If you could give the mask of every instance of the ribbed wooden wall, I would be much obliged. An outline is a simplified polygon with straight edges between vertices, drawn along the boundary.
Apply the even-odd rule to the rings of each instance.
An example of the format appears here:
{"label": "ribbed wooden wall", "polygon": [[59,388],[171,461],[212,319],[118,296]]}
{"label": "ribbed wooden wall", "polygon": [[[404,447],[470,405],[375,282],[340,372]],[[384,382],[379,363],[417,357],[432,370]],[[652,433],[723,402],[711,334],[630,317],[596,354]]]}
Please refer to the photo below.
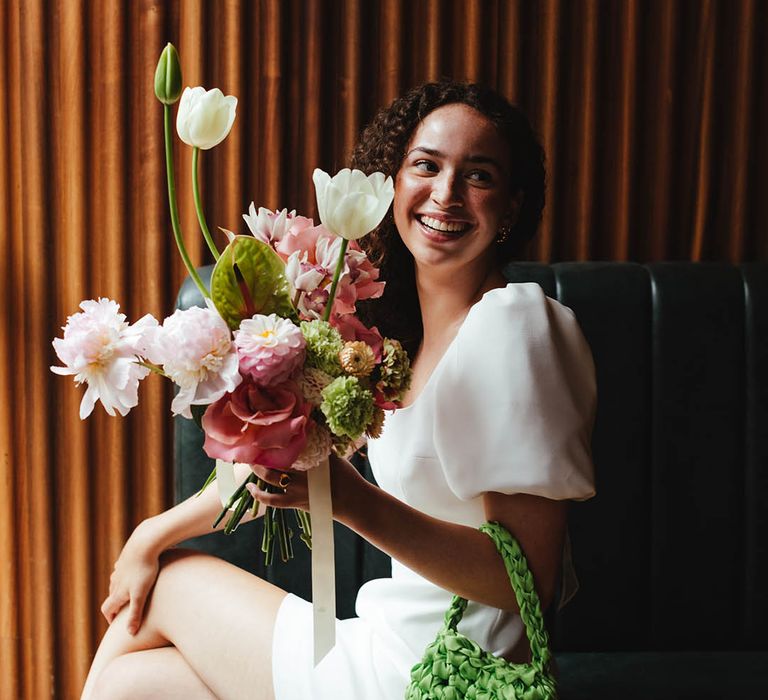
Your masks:
{"label": "ribbed wooden wall", "polygon": [[[768,260],[768,130],[768,52],[768,5],[754,0],[505,1],[501,0],[222,0],[218,1],[4,0],[0,5],[0,217],[4,255],[0,256],[0,454],[0,698],[76,697],[104,623],[97,614],[113,561],[132,526],[169,504],[172,450],[168,387],[152,376],[142,384],[140,406],[126,419],[109,419],[100,408],[84,423],[76,415],[82,391],[47,370],[55,361],[50,342],[81,299],[104,295],[119,300],[132,321],[149,311],[159,318],[170,313],[183,272],[172,243],[165,194],[160,107],[152,93],[153,68],[164,43],[173,40],[181,53],[185,84],[217,86],[241,100],[234,129],[223,145],[203,154],[203,186],[210,225],[245,230],[240,215],[250,203],[314,213],[311,171],[316,165],[330,171],[345,164],[357,133],[375,110],[412,85],[442,76],[489,82],[523,107],[542,136],[548,155],[549,201],[541,232],[529,255],[537,260]],[[177,146],[176,155],[184,231],[195,261],[206,262],[190,199],[190,150]]]}

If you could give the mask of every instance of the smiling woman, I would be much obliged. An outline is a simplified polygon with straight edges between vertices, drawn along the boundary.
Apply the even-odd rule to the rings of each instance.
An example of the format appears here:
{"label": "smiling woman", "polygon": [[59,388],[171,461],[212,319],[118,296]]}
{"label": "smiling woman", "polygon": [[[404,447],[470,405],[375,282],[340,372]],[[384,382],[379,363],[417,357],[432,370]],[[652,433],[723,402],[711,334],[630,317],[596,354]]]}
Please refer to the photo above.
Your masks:
{"label": "smiling woman", "polygon": [[[596,395],[591,355],[572,312],[543,294],[536,284],[506,284],[500,268],[534,233],[543,207],[543,153],[525,118],[496,93],[473,85],[445,83],[421,86],[382,112],[363,135],[353,157],[356,168],[395,176],[394,204],[381,225],[363,243],[388,273],[384,296],[369,305],[368,314],[388,335],[407,342],[414,353],[413,380],[402,411],[388,414],[380,436],[369,439],[368,454],[378,487],[364,480],[347,460],[332,458],[333,517],[392,557],[392,577],[369,582],[357,594],[357,618],[337,622],[337,644],[316,668],[313,663],[311,604],[219,560],[192,552],[161,553],[176,542],[205,532],[220,504],[214,488],[140,524],[117,560],[104,613],[111,624],[94,660],[84,698],[205,697],[292,700],[386,700],[403,696],[412,669],[438,631],[453,594],[470,600],[461,627],[481,648],[522,663],[529,655],[528,643],[508,573],[493,542],[477,528],[487,521],[496,521],[513,534],[527,558],[538,595],[545,606],[554,598],[563,555],[568,499],[587,499],[594,493],[589,443]],[[306,473],[297,471],[278,493],[251,492],[259,502],[278,508],[307,508]],[[264,481],[277,486],[279,474],[260,463],[250,467]]]}
{"label": "smiling woman", "polygon": [[[545,183],[544,152],[524,115],[495,91],[473,84],[446,81],[422,85],[395,101],[391,107],[381,111],[365,130],[353,154],[353,165],[365,171],[378,170],[397,178],[394,210],[362,244],[380,269],[388,284],[380,303],[368,303],[368,320],[402,339],[409,352],[415,352],[422,340],[422,315],[408,302],[416,297],[415,254],[410,245],[418,245],[417,231],[423,236],[422,250],[440,257],[441,242],[462,262],[484,255],[487,263],[499,268],[519,254],[537,230],[544,204]],[[494,239],[494,245],[484,247],[476,241]]]}
{"label": "smiling woman", "polygon": [[[503,138],[492,123],[471,107],[460,104],[451,104],[439,108],[427,115],[412,137],[407,154],[397,175],[397,195],[394,205],[395,224],[405,245],[418,265],[442,265],[445,275],[468,274],[472,265],[489,266],[486,257],[495,257],[492,244],[503,224],[509,225],[515,219],[520,197],[510,198],[510,160]],[[500,154],[498,161],[494,154]]]}

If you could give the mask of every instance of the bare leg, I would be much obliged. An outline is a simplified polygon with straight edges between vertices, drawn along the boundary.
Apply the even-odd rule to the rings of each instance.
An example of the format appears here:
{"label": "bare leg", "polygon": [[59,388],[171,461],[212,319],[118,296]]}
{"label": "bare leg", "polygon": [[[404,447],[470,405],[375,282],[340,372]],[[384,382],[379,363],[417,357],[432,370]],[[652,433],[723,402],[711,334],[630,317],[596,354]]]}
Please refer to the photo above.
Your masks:
{"label": "bare leg", "polygon": [[[217,558],[184,550],[172,550],[163,554],[160,573],[145,612],[144,620],[138,634],[133,637],[125,631],[125,610],[110,625],[95,656],[83,693],[83,700],[110,696],[107,681],[116,670],[110,666],[128,653],[174,646],[194,675],[217,697],[223,700],[246,698],[253,700],[272,700],[271,648],[276,614],[286,592]],[[160,667],[151,664],[145,669],[135,663],[133,672],[151,675],[141,681],[149,686],[156,680],[158,688],[166,688],[171,679],[164,673],[153,680],[153,674]],[[175,669],[184,669],[175,657]],[[194,678],[187,674],[187,681],[194,684]],[[105,682],[98,682],[103,673]]]}
{"label": "bare leg", "polygon": [[93,695],[98,698],[106,697],[115,700],[152,700],[156,699],[171,700],[218,700],[215,696],[194,671],[175,647],[168,646],[129,653],[113,659],[99,676],[94,687]]}

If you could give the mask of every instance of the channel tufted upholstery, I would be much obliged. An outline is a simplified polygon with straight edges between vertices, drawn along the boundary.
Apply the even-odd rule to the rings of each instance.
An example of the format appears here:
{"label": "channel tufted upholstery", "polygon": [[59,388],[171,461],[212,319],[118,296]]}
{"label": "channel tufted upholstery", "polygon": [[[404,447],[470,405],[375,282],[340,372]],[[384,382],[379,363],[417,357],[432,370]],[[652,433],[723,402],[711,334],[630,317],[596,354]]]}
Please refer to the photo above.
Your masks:
{"label": "channel tufted upholstery", "polygon": [[[757,263],[738,266],[716,263],[566,263],[551,265],[529,263],[510,265],[505,273],[512,282],[534,281],[576,313],[596,360],[599,400],[593,441],[598,497],[572,507],[570,527],[581,590],[571,603],[550,621],[561,674],[561,695],[564,700],[768,698],[768,374],[768,265]],[[299,594],[309,596],[308,558],[302,546],[296,546],[297,559],[289,565],[277,564],[266,572],[261,565],[259,522],[228,538],[218,533],[192,542]],[[355,592],[364,580],[389,574],[389,560],[343,527],[336,524],[339,613],[352,616]],[[192,423],[179,418],[176,425],[176,498],[185,498],[201,486],[211,467],[201,450],[202,436]],[[201,301],[189,279],[178,295],[181,308]],[[371,478],[366,462],[357,464]]]}

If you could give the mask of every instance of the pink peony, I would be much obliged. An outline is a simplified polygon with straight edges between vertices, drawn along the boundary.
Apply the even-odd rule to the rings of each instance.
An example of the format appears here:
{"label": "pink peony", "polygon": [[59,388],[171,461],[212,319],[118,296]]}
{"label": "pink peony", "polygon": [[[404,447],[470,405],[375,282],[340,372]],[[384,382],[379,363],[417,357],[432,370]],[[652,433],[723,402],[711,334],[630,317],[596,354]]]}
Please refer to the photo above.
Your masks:
{"label": "pink peony", "polygon": [[50,368],[54,373],[62,375],[73,375],[77,384],[86,383],[88,387],[82,399],[80,407],[80,418],[85,419],[93,411],[96,401],[100,401],[109,415],[115,415],[115,410],[124,417],[138,402],[138,382],[149,374],[149,369],[136,363],[145,355],[149,335],[158,322],[148,314],[135,324],[129,325],[124,314],[119,313],[119,303],[105,298],[80,302],[81,312],[72,315],[68,318],[63,337],[54,339],[53,346],[64,367],[55,366]]}
{"label": "pink peony", "polygon": [[148,356],[151,361],[162,366],[165,373],[179,388],[171,406],[173,413],[192,419],[191,405],[208,405],[230,392],[240,383],[241,379],[238,369],[238,360],[228,326],[209,300],[206,308],[194,307],[184,310],[178,309],[155,330],[153,341],[148,350]]}
{"label": "pink peony", "polygon": [[368,344],[373,351],[377,363],[381,362],[382,358],[383,338],[376,327],[368,328],[356,317],[350,314],[341,315],[335,314],[331,317],[331,325],[335,327],[345,341],[362,341]]}
{"label": "pink peony", "polygon": [[239,359],[240,372],[244,375],[248,375],[258,384],[265,386],[278,384],[287,380],[304,362],[306,341],[300,329],[289,320],[273,314],[267,316],[258,314],[242,321],[239,330],[235,332],[235,342]]}
{"label": "pink peony", "polygon": [[290,467],[305,447],[307,439],[306,431],[311,406],[303,400],[299,387],[294,381],[288,381],[273,387],[261,387],[247,377],[232,393],[225,396],[208,408],[202,419],[202,425],[205,432],[204,451],[212,458],[227,461],[262,465],[270,468],[284,470]]}

